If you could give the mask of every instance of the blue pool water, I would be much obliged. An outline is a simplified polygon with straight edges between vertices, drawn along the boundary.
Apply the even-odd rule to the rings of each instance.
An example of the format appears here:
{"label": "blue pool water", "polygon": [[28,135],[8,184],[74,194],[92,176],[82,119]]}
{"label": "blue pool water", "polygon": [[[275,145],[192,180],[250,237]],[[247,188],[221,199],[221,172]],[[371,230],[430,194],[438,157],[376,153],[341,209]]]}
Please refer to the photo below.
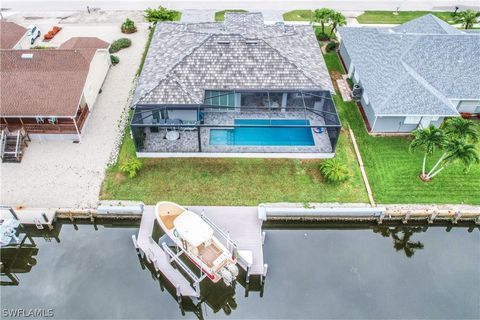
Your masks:
{"label": "blue pool water", "polygon": [[[210,145],[233,145],[256,146],[313,146],[314,144],[311,128],[294,128],[288,127],[282,128],[276,127],[270,128],[266,127],[254,128],[256,127],[238,128],[231,129],[210,129]],[[310,125],[309,120],[292,120],[244,119],[237,119],[233,122],[237,125]]]}

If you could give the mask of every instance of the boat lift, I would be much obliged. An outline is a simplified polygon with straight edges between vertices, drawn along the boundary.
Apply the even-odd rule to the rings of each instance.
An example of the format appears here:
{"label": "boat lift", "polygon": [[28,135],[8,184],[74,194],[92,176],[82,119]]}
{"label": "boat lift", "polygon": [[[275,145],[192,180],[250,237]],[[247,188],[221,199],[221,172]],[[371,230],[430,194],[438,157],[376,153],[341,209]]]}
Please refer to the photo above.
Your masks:
{"label": "boat lift", "polygon": [[[142,218],[138,236],[132,235],[132,240],[141,260],[141,252],[147,261],[151,263],[157,272],[162,274],[173,286],[176,290],[177,302],[181,301],[183,297],[189,297],[194,302],[198,302],[201,296],[200,289],[200,282],[207,276],[200,267],[200,275],[196,274],[181,258],[186,251],[165,235],[156,241],[153,237],[156,220],[155,210],[154,206],[144,206],[142,214]],[[211,220],[218,220],[225,226],[225,212],[209,212],[208,217],[202,209],[200,216],[215,232],[219,240],[225,244],[227,249],[237,260],[238,265],[246,272],[245,283],[249,283],[250,274],[260,275],[263,283],[265,278],[266,265],[263,265],[263,259],[261,222],[257,217],[256,211],[249,214],[241,212],[226,214],[229,216],[228,223],[232,230],[237,232],[246,230],[256,235],[253,240],[251,236],[242,233],[240,237],[248,250],[239,250],[239,245],[230,237],[230,232],[226,232],[216,223]],[[253,266],[254,254],[257,262],[262,264]],[[246,226],[239,227],[245,220],[249,220]],[[254,246],[255,253],[251,252]],[[171,264],[175,262],[175,267]]]}

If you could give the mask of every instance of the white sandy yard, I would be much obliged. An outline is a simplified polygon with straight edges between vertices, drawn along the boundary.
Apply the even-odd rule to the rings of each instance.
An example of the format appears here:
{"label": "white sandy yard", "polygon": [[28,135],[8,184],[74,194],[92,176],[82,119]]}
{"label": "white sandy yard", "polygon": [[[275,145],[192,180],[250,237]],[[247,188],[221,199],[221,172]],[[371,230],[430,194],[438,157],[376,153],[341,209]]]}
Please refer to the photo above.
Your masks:
{"label": "white sandy yard", "polygon": [[[77,144],[67,141],[32,141],[26,149],[24,158],[21,163],[1,163],[0,170],[1,183],[0,188],[0,203],[17,206],[46,207],[87,207],[96,205],[106,166],[111,154],[120,131],[119,121],[125,109],[130,91],[133,85],[132,81],[138,68],[148,35],[148,24],[137,24],[138,32],[130,35],[125,35],[120,32],[120,22],[111,23],[93,24],[86,25],[78,23],[58,24],[64,28],[51,44],[57,45],[71,37],[78,36],[94,36],[106,41],[110,42],[121,37],[129,37],[132,41],[132,46],[117,53],[121,62],[116,66],[111,68],[107,76],[101,93],[98,97],[85,129],[81,143]],[[48,24],[40,21],[37,25]],[[48,21],[50,27],[54,25]]]}

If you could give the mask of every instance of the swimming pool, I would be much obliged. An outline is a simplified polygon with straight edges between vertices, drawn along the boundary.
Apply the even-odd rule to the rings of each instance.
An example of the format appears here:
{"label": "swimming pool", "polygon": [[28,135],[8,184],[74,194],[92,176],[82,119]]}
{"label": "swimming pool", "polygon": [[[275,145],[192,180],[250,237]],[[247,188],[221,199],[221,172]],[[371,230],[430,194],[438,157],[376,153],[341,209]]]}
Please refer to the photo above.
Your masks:
{"label": "swimming pool", "polygon": [[[210,145],[223,145],[256,146],[315,146],[311,128],[273,127],[245,127],[238,127],[233,129],[210,129]],[[310,125],[309,120],[287,120],[251,119],[236,119],[233,124],[238,125]]]}

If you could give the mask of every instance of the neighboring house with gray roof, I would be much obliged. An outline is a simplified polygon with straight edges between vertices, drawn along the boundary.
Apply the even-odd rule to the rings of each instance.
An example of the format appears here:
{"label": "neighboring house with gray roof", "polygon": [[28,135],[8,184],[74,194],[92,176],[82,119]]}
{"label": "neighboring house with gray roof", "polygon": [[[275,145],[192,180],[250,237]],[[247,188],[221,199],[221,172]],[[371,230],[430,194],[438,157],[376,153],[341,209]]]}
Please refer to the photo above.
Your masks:
{"label": "neighboring house with gray roof", "polygon": [[[331,95],[334,90],[317,41],[311,26],[265,25],[261,13],[226,13],[224,22],[206,23],[158,23],[133,97],[134,115],[131,126],[139,156],[150,156],[154,153],[175,153],[179,156],[191,156],[195,153],[226,154],[237,156],[244,154],[274,153],[286,155],[290,153],[317,155],[321,153],[333,156],[340,126]],[[239,142],[239,138],[234,139],[238,132],[236,124],[248,118],[250,124],[257,121],[283,120],[275,123],[286,128],[279,133],[302,131],[307,141],[299,141],[296,134],[272,141],[267,145],[260,145],[258,141]],[[258,122],[266,130],[267,124]],[[324,134],[314,134],[315,130]]]}
{"label": "neighboring house with gray roof", "polygon": [[439,126],[446,117],[457,116],[461,113],[480,113],[480,35],[466,33],[451,26],[433,15],[430,14],[392,28],[380,28],[364,27],[360,28],[346,27],[339,29],[341,40],[340,55],[347,70],[354,83],[359,84],[363,90],[361,101],[364,116],[371,132],[409,132],[417,128],[433,124]]}

